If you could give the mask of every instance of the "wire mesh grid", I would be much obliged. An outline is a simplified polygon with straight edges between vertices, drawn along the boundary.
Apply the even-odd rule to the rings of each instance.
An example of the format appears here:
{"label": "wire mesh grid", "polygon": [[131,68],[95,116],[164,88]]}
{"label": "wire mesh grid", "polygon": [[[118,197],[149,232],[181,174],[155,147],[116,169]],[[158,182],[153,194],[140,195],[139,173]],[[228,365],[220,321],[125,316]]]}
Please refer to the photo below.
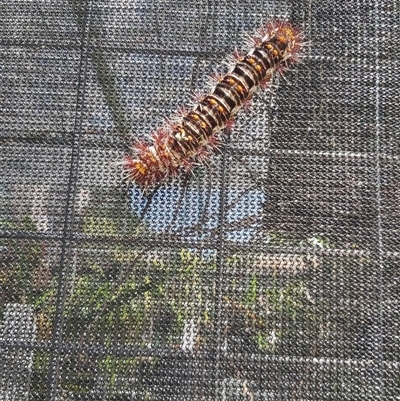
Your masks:
{"label": "wire mesh grid", "polygon": [[[400,348],[398,294],[400,290],[399,249],[399,60],[397,49],[400,4],[397,0],[308,1],[60,0],[0,1],[1,145],[0,384],[0,400],[398,400],[400,392],[399,357]],[[243,45],[244,34],[252,32],[271,15],[284,16],[304,29],[309,44],[304,62],[286,80],[275,81],[273,91],[258,94],[249,112],[241,113],[229,141],[209,165],[158,189],[149,197],[123,184],[114,162],[121,158],[136,137],[144,137],[197,90],[205,87],[208,74],[220,66],[226,54]]]}

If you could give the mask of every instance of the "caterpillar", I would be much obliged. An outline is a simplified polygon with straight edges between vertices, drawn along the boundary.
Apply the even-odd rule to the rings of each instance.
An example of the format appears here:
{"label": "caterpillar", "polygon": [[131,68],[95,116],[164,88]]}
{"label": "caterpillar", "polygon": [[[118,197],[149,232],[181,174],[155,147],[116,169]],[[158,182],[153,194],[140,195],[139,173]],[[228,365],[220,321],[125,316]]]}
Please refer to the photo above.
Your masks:
{"label": "caterpillar", "polygon": [[164,125],[156,130],[150,137],[150,141],[137,141],[133,146],[133,156],[126,155],[122,162],[125,178],[145,190],[173,179],[183,172],[190,172],[194,166],[206,163],[222,142],[224,130],[228,130],[233,126],[234,118],[238,111],[247,105],[257,89],[268,87],[274,74],[282,74],[299,60],[301,50],[304,45],[303,35],[300,30],[287,21],[274,20],[267,23],[251,38],[249,51],[244,54],[234,53],[233,60],[227,73],[213,77],[213,86],[209,93],[199,97],[190,110],[183,108],[174,116],[166,120]]}

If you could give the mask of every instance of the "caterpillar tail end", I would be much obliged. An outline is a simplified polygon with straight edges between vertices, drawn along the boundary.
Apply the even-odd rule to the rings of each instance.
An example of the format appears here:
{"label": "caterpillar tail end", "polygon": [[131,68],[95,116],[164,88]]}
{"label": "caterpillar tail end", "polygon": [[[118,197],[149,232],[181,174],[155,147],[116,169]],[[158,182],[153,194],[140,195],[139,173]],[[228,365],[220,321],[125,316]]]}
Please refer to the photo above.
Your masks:
{"label": "caterpillar tail end", "polygon": [[149,172],[148,167],[139,159],[135,159],[130,156],[125,156],[121,164],[123,168],[123,173],[125,180],[129,183],[136,183],[142,190],[146,190],[150,188],[154,185],[155,181],[153,177]]}

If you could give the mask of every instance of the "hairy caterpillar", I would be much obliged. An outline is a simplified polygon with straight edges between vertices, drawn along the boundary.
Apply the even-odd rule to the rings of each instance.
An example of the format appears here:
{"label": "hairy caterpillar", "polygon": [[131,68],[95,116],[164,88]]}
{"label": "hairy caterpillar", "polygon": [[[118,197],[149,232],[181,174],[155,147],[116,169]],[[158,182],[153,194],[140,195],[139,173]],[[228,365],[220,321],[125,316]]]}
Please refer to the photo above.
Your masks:
{"label": "hairy caterpillar", "polygon": [[223,130],[232,126],[234,117],[239,110],[247,104],[256,90],[260,87],[267,87],[274,73],[282,74],[293,64],[298,61],[300,51],[304,44],[302,33],[290,22],[275,20],[269,22],[256,33],[251,42],[251,49],[244,55],[235,52],[234,61],[225,75],[214,77],[215,83],[209,94],[200,97],[195,105],[189,110],[181,109],[176,116],[166,121],[165,125],[159,128],[151,136],[151,142],[139,141],[133,145],[134,157],[126,156],[122,162],[125,174],[128,181],[137,183],[141,188],[146,189],[169,180],[184,171],[188,172],[197,164],[204,164],[215,151],[221,142]]}

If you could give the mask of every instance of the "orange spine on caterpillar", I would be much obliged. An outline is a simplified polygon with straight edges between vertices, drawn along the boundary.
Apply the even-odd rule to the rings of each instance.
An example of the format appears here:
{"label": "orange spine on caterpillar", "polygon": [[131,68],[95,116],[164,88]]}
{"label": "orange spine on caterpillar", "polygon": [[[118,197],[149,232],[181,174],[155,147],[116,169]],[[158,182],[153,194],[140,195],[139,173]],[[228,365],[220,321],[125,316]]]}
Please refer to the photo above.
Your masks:
{"label": "orange spine on caterpillar", "polygon": [[216,150],[223,137],[223,131],[232,127],[234,117],[239,110],[247,105],[256,90],[261,87],[268,87],[272,77],[275,73],[282,74],[292,65],[298,61],[300,52],[304,44],[303,35],[297,28],[290,23],[285,21],[274,20],[269,22],[258,31],[252,39],[251,48],[246,54],[242,55],[235,52],[234,61],[226,74],[214,77],[215,84],[207,95],[199,97],[197,103],[189,110],[182,109],[175,117],[167,121],[165,125],[152,134],[149,142],[141,141],[136,142],[133,147],[134,156],[126,156],[122,162],[126,179],[130,182],[136,182],[142,189],[147,189],[176,177],[182,172],[190,172],[194,165],[204,164]]}

